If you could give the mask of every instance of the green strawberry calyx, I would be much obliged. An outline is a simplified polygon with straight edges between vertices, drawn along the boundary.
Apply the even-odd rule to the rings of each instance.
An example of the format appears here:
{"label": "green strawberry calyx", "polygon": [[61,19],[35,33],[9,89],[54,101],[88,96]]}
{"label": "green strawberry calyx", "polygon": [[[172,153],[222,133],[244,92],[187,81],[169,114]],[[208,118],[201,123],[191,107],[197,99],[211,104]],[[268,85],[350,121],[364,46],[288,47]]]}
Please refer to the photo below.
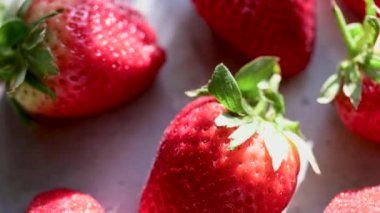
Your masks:
{"label": "green strawberry calyx", "polygon": [[366,0],[366,16],[362,23],[355,23],[347,24],[343,14],[341,10],[334,0],[333,3],[333,8],[336,19],[346,45],[347,46],[348,58],[340,64],[338,72],[329,77],[322,87],[320,96],[317,101],[322,104],[327,104],[334,100],[341,90],[345,96],[348,97],[354,108],[357,109],[360,103],[362,92],[362,81],[363,75],[380,84],[380,41],[379,37],[380,29],[380,19],[376,17],[377,6],[375,4],[373,0]]}
{"label": "green strawberry calyx", "polygon": [[236,128],[234,132],[229,136],[230,141],[229,150],[234,150],[256,134],[263,138],[268,152],[272,158],[272,163],[274,171],[278,170],[283,160],[287,158],[289,141],[296,147],[298,151],[305,153],[308,160],[316,173],[320,173],[319,169],[313,154],[307,145],[299,128],[299,123],[284,118],[285,109],[284,98],[279,92],[279,85],[281,80],[279,58],[264,56],[256,59],[241,68],[234,77],[224,64],[219,64],[215,69],[213,76],[207,85],[195,90],[185,92],[189,97],[207,96],[212,95],[229,111],[216,118],[215,123],[218,127]]}
{"label": "green strawberry calyx", "polygon": [[8,97],[12,99],[15,92],[21,85],[25,83],[46,94],[55,99],[56,95],[50,88],[43,83],[43,79],[59,73],[57,67],[54,62],[54,58],[49,48],[46,44],[47,35],[45,21],[63,12],[62,9],[55,11],[40,18],[30,23],[26,23],[24,19],[27,11],[33,0],[25,0],[18,8],[18,0],[6,11],[4,6],[0,6],[0,81],[5,82]]}

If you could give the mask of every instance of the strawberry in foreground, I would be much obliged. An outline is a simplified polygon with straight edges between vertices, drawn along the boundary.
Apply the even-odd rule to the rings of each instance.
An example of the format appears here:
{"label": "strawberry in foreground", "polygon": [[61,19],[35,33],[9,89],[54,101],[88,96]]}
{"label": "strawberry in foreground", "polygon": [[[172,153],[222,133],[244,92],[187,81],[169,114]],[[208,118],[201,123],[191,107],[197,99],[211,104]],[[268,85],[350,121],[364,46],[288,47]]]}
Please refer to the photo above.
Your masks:
{"label": "strawberry in foreground", "polygon": [[334,1],[334,10],[348,50],[348,58],[340,64],[338,72],[330,77],[328,79],[323,86],[321,92],[321,96],[318,100],[319,103],[325,104],[335,100],[335,104],[341,119],[347,128],[358,135],[370,141],[380,143],[380,75],[380,43],[379,36],[380,24],[379,19],[375,17],[375,12],[373,0],[368,0],[367,15],[363,23],[354,23],[347,25],[340,9]]}
{"label": "strawberry in foreground", "polygon": [[206,96],[197,99],[185,107],[177,116],[166,130],[156,160],[141,198],[139,213],[174,212],[258,212],[262,213],[271,212],[281,212],[288,204],[295,190],[300,164],[299,151],[306,152],[316,171],[319,171],[312,154],[306,147],[298,128],[298,123],[283,118],[284,110],[283,98],[278,92],[278,88],[281,78],[277,59],[272,57],[262,57],[248,64],[241,69],[234,78],[223,64],[217,66],[211,81],[205,86],[198,90],[187,92],[191,96]]}
{"label": "strawberry in foreground", "polygon": [[376,186],[374,187],[370,187],[362,189],[358,191],[349,191],[341,193],[335,197],[327,207],[323,213],[337,213],[356,212],[371,213],[380,212],[380,186]]}
{"label": "strawberry in foreground", "polygon": [[224,41],[235,49],[241,52],[247,59],[251,60],[262,55],[272,55],[277,56],[281,59],[282,77],[291,77],[304,70],[309,63],[314,47],[316,28],[315,10],[316,10],[315,0],[248,0],[242,1],[220,0],[216,1],[202,0],[192,0],[199,13],[213,31]]}
{"label": "strawberry in foreground", "polygon": [[[344,1],[349,8],[359,17],[362,18],[364,17],[366,12],[365,7],[365,1],[367,0],[344,0]],[[380,5],[380,0],[375,0],[376,5]]]}
{"label": "strawberry in foreground", "polygon": [[48,117],[64,118],[86,116],[103,112],[120,104],[136,97],[146,90],[152,83],[165,59],[164,51],[156,44],[155,33],[139,13],[125,5],[118,4],[111,0],[59,0],[55,1],[45,0],[26,0],[19,10],[8,14],[0,25],[0,79],[6,82],[8,96],[17,107],[33,115]]}
{"label": "strawberry in foreground", "polygon": [[65,212],[70,213],[105,213],[105,211],[99,203],[93,198],[89,195],[69,189],[56,189],[54,190],[38,194],[32,201],[28,208],[27,207],[26,213],[61,213]]}

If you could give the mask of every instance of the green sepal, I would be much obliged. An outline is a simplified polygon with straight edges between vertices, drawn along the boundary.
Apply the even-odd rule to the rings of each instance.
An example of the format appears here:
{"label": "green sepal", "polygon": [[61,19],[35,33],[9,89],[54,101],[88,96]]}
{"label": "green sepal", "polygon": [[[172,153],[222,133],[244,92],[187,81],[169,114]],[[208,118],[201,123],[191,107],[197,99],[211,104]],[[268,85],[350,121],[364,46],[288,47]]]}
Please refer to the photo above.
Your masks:
{"label": "green sepal", "polygon": [[23,48],[29,51],[37,47],[38,46],[42,46],[46,35],[46,28],[41,27],[39,28],[34,28],[28,36],[26,37],[22,47]]}
{"label": "green sepal", "polygon": [[16,67],[13,65],[6,64],[2,66],[0,66],[0,79],[4,79],[8,81],[10,81],[14,75],[14,74],[16,71]]}
{"label": "green sepal", "polygon": [[228,113],[223,113],[215,119],[215,122],[216,126],[221,127],[225,127],[229,128],[236,127],[240,126],[249,122],[250,120],[245,119],[245,117],[239,117],[235,115]]}
{"label": "green sepal", "polygon": [[210,95],[209,91],[208,90],[208,85],[204,85],[206,86],[203,86],[198,89],[186,91],[185,94],[189,97],[193,98],[202,96],[206,96]]}
{"label": "green sepal", "polygon": [[349,97],[351,104],[355,107],[353,108],[357,109],[361,98],[362,86],[362,82],[361,75],[359,69],[357,65],[352,65],[345,71],[344,76],[343,92],[347,98],[348,97]]}
{"label": "green sepal", "polygon": [[9,89],[9,93],[13,93],[17,88],[21,86],[21,85],[25,80],[27,73],[27,66],[23,64],[20,64],[19,69],[16,75],[13,75],[13,77],[9,82],[9,86],[8,84]]}
{"label": "green sepal", "polygon": [[30,70],[35,76],[40,77],[42,78],[50,75],[54,75],[58,74],[58,69],[55,64],[53,58],[53,56],[51,52],[48,48],[36,47],[25,54],[25,57],[28,63]]}
{"label": "green sepal", "polygon": [[3,47],[12,47],[17,44],[23,41],[23,39],[27,36],[30,31],[30,30],[26,23],[22,20],[18,18],[13,18],[11,19],[6,21],[0,28],[0,46]]}
{"label": "green sepal", "polygon": [[25,82],[29,84],[29,85],[43,93],[47,94],[51,98],[55,101],[57,97],[56,98],[56,93],[48,87],[33,75],[29,73],[27,73],[25,80]]}
{"label": "green sepal", "polygon": [[278,116],[276,119],[276,123],[278,124],[278,128],[282,131],[290,131],[298,135],[303,138],[305,138],[304,137],[300,129],[300,125],[299,122],[294,121],[287,119],[286,118],[282,116]]}
{"label": "green sepal", "polygon": [[257,131],[260,125],[260,121],[259,121],[255,119],[252,122],[243,124],[238,127],[229,137],[230,141],[231,140],[228,148],[230,151],[235,149],[241,145],[254,135]]}
{"label": "green sepal", "polygon": [[24,19],[28,9],[29,9],[30,6],[32,2],[32,0],[24,0],[19,9],[17,12],[17,16],[22,19]]}
{"label": "green sepal", "polygon": [[322,87],[320,97],[317,99],[318,103],[325,104],[329,103],[333,100],[334,100],[340,90],[341,84],[340,78],[338,74],[333,74],[328,78]]}
{"label": "green sepal", "polygon": [[259,96],[260,90],[258,86],[260,82],[267,81],[275,73],[280,74],[280,69],[278,63],[279,59],[272,57],[259,57],[241,68],[236,75],[236,80],[243,94],[249,98],[253,103],[257,103],[259,100]]}
{"label": "green sepal", "polygon": [[240,115],[244,115],[248,113],[243,102],[243,98],[241,92],[237,83],[233,76],[226,66],[220,63],[215,69],[214,73],[210,82],[208,86],[208,91],[224,106],[230,111]]}
{"label": "green sepal", "polygon": [[55,11],[42,17],[37,20],[33,22],[32,22],[31,26],[32,28],[36,27],[45,22],[49,19],[60,14],[64,12],[64,9],[59,9]]}
{"label": "green sepal", "polygon": [[5,5],[0,2],[0,25],[2,25],[4,18],[6,10],[6,9]]}

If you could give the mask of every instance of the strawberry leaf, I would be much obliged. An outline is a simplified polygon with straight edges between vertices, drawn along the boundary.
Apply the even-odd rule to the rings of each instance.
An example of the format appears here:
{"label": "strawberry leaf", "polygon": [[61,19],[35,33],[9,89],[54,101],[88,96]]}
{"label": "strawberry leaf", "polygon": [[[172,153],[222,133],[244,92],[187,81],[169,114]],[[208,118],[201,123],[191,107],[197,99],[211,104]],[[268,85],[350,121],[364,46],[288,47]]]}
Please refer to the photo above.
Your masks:
{"label": "strawberry leaf", "polygon": [[293,132],[298,135],[302,136],[302,134],[300,130],[300,126],[298,122],[292,121],[285,118],[281,116],[280,116],[276,118],[276,122],[283,132],[284,131],[289,131]]}
{"label": "strawberry leaf", "polygon": [[32,74],[28,73],[27,74],[25,80],[25,82],[29,84],[29,85],[42,92],[48,95],[54,100],[56,99],[56,95],[55,92],[48,87],[43,84],[39,79],[35,78]]}
{"label": "strawberry leaf", "polygon": [[30,71],[36,76],[41,77],[45,77],[51,75],[55,75],[59,72],[56,66],[53,61],[53,57],[52,54],[49,49],[45,48],[37,47],[32,50],[26,54],[26,58],[30,68]]}
{"label": "strawberry leaf", "polygon": [[32,0],[24,0],[22,4],[17,12],[17,16],[22,19],[25,18],[26,13],[32,2]]}
{"label": "strawberry leaf", "polygon": [[273,91],[274,90],[268,90],[264,92],[265,96],[270,102],[273,107],[274,111],[274,113],[279,114],[281,115],[285,113],[285,105],[283,96],[278,93]]}
{"label": "strawberry leaf", "polygon": [[252,122],[244,124],[238,127],[229,137],[231,141],[229,146],[228,148],[229,150],[233,150],[242,144],[246,141],[256,133],[259,127],[260,123],[258,120],[253,120]]}
{"label": "strawberry leaf", "polygon": [[362,24],[358,23],[352,23],[347,26],[349,32],[352,38],[356,41],[361,38],[364,34],[365,33]]}
{"label": "strawberry leaf", "polygon": [[1,3],[0,4],[0,25],[1,25],[4,19],[5,14],[6,10],[5,6]]}
{"label": "strawberry leaf", "polygon": [[36,27],[43,23],[44,23],[49,19],[58,15],[64,12],[64,9],[59,9],[55,11],[42,17],[35,21],[31,24],[32,28]]}
{"label": "strawberry leaf", "polygon": [[13,77],[9,82],[9,92],[11,93],[15,91],[15,90],[21,86],[21,85],[25,80],[27,72],[27,67],[25,63],[24,64],[22,60],[21,59],[19,63],[18,70],[14,72],[16,73]]}
{"label": "strawberry leaf", "polygon": [[206,96],[210,94],[208,90],[208,85],[205,85],[198,89],[186,91],[185,94],[189,97],[193,98],[195,97]]}
{"label": "strawberry leaf", "polygon": [[345,96],[349,97],[350,101],[357,110],[361,97],[362,87],[362,82],[360,72],[358,67],[356,66],[350,66],[346,71],[344,77],[343,91],[345,95]]}
{"label": "strawberry leaf", "polygon": [[46,34],[46,28],[34,28],[31,33],[27,36],[22,46],[25,49],[29,51],[33,49],[38,46],[43,44]]}
{"label": "strawberry leaf", "polygon": [[0,80],[8,81],[11,80],[14,75],[14,74],[16,71],[17,70],[16,65],[10,64],[3,64],[1,65],[0,66]]}
{"label": "strawberry leaf", "polygon": [[296,134],[290,131],[286,131],[285,134],[285,135],[288,139],[288,140],[292,142],[300,154],[301,158],[302,157],[304,156],[310,164],[313,170],[316,174],[321,174],[321,171],[317,163],[317,161],[313,153],[311,148],[309,147],[307,142]]}
{"label": "strawberry leaf", "polygon": [[14,18],[5,22],[0,28],[0,47],[12,47],[17,44],[21,42],[28,34],[29,32],[29,28],[26,24],[25,22],[18,18]]}
{"label": "strawberry leaf", "polygon": [[339,74],[333,74],[333,75],[329,77],[322,87],[320,96],[317,100],[319,103],[324,104],[330,103],[336,97],[339,92],[340,88],[340,79],[338,75]]}
{"label": "strawberry leaf", "polygon": [[208,87],[209,92],[221,103],[230,111],[234,113],[242,115],[247,114],[247,111],[243,103],[243,98],[237,83],[232,75],[226,66],[220,63],[216,68]]}
{"label": "strawberry leaf", "polygon": [[249,101],[254,103],[258,102],[259,94],[259,90],[258,86],[260,82],[267,81],[272,75],[276,73],[280,73],[280,69],[278,63],[279,59],[274,57],[259,57],[241,68],[238,72],[235,77],[240,89],[244,95]]}
{"label": "strawberry leaf", "polygon": [[378,37],[380,29],[380,24],[378,19],[374,16],[366,16],[365,21],[364,19],[365,33],[364,40],[366,41],[369,46],[373,45],[376,41]]}
{"label": "strawberry leaf", "polygon": [[272,166],[274,171],[277,171],[281,165],[282,162],[287,158],[289,151],[289,143],[286,137],[285,138],[281,131],[274,127],[275,126],[268,122],[264,122],[260,127],[258,131],[259,136],[263,138],[268,152],[272,159]]}
{"label": "strawberry leaf", "polygon": [[216,126],[221,127],[225,127],[229,128],[236,127],[240,126],[248,122],[242,117],[237,117],[228,113],[224,113],[222,114],[216,118],[215,122]]}

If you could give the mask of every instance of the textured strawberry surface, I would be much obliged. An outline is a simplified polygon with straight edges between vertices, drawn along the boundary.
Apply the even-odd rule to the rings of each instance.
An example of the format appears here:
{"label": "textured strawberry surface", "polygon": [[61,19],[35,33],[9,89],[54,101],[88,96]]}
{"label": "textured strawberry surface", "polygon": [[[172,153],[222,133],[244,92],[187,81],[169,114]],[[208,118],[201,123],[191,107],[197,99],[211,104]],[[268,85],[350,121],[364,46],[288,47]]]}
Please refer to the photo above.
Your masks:
{"label": "textured strawberry surface", "polygon": [[[363,18],[365,14],[365,0],[344,0],[344,1],[349,8],[359,17]],[[375,0],[375,3],[378,5],[380,5],[380,0]]]}
{"label": "textured strawberry surface", "polygon": [[380,212],[380,187],[379,186],[375,187],[370,187],[363,189],[359,191],[349,191],[341,193],[334,198],[325,210],[324,213],[338,213],[355,212],[371,213]]}
{"label": "textured strawberry surface", "polygon": [[26,110],[34,114],[52,117],[71,117],[89,115],[104,111],[121,103],[130,100],[145,91],[152,83],[158,71],[165,59],[165,55],[162,49],[156,45],[155,33],[139,13],[126,6],[118,5],[111,1],[95,0],[34,0],[32,5],[28,12],[27,20],[31,21],[60,8],[64,8],[65,12],[47,21],[48,35],[48,43],[52,50],[61,74],[46,80],[46,84],[56,92],[58,99],[54,102],[48,97],[26,85],[22,86],[16,95],[17,99]]}
{"label": "textured strawberry surface", "polygon": [[380,89],[380,85],[373,81],[368,78],[364,78],[363,83],[361,100],[357,110],[353,107],[348,98],[341,93],[336,98],[335,104],[337,108],[339,115],[345,126],[353,132],[366,139],[375,142],[380,143]]}
{"label": "textured strawberry surface", "polygon": [[313,50],[315,38],[315,0],[295,0],[291,1],[287,0],[241,0],[237,1],[227,0],[212,1],[204,0],[193,0],[198,11],[212,30],[231,46],[239,50],[249,59],[252,59],[262,55],[272,55],[281,57],[282,76],[286,77],[290,77],[305,69],[310,59]]}
{"label": "textured strawberry surface", "polygon": [[256,134],[245,143],[233,151],[228,151],[229,141],[228,137],[234,129],[216,127],[214,121],[217,116],[226,111],[223,106],[210,97],[204,97],[195,100],[182,110],[166,130],[163,139],[157,158],[142,196],[139,213],[174,212],[247,212],[254,213],[281,212],[287,205],[295,189],[299,167],[299,160],[297,151],[291,148],[286,159],[282,163],[278,171],[273,170],[271,158],[268,153],[262,139]]}
{"label": "textured strawberry surface", "polygon": [[36,196],[31,203],[25,213],[104,213],[105,211],[97,201],[89,195],[84,194],[68,189],[58,189],[51,191],[42,193]]}

